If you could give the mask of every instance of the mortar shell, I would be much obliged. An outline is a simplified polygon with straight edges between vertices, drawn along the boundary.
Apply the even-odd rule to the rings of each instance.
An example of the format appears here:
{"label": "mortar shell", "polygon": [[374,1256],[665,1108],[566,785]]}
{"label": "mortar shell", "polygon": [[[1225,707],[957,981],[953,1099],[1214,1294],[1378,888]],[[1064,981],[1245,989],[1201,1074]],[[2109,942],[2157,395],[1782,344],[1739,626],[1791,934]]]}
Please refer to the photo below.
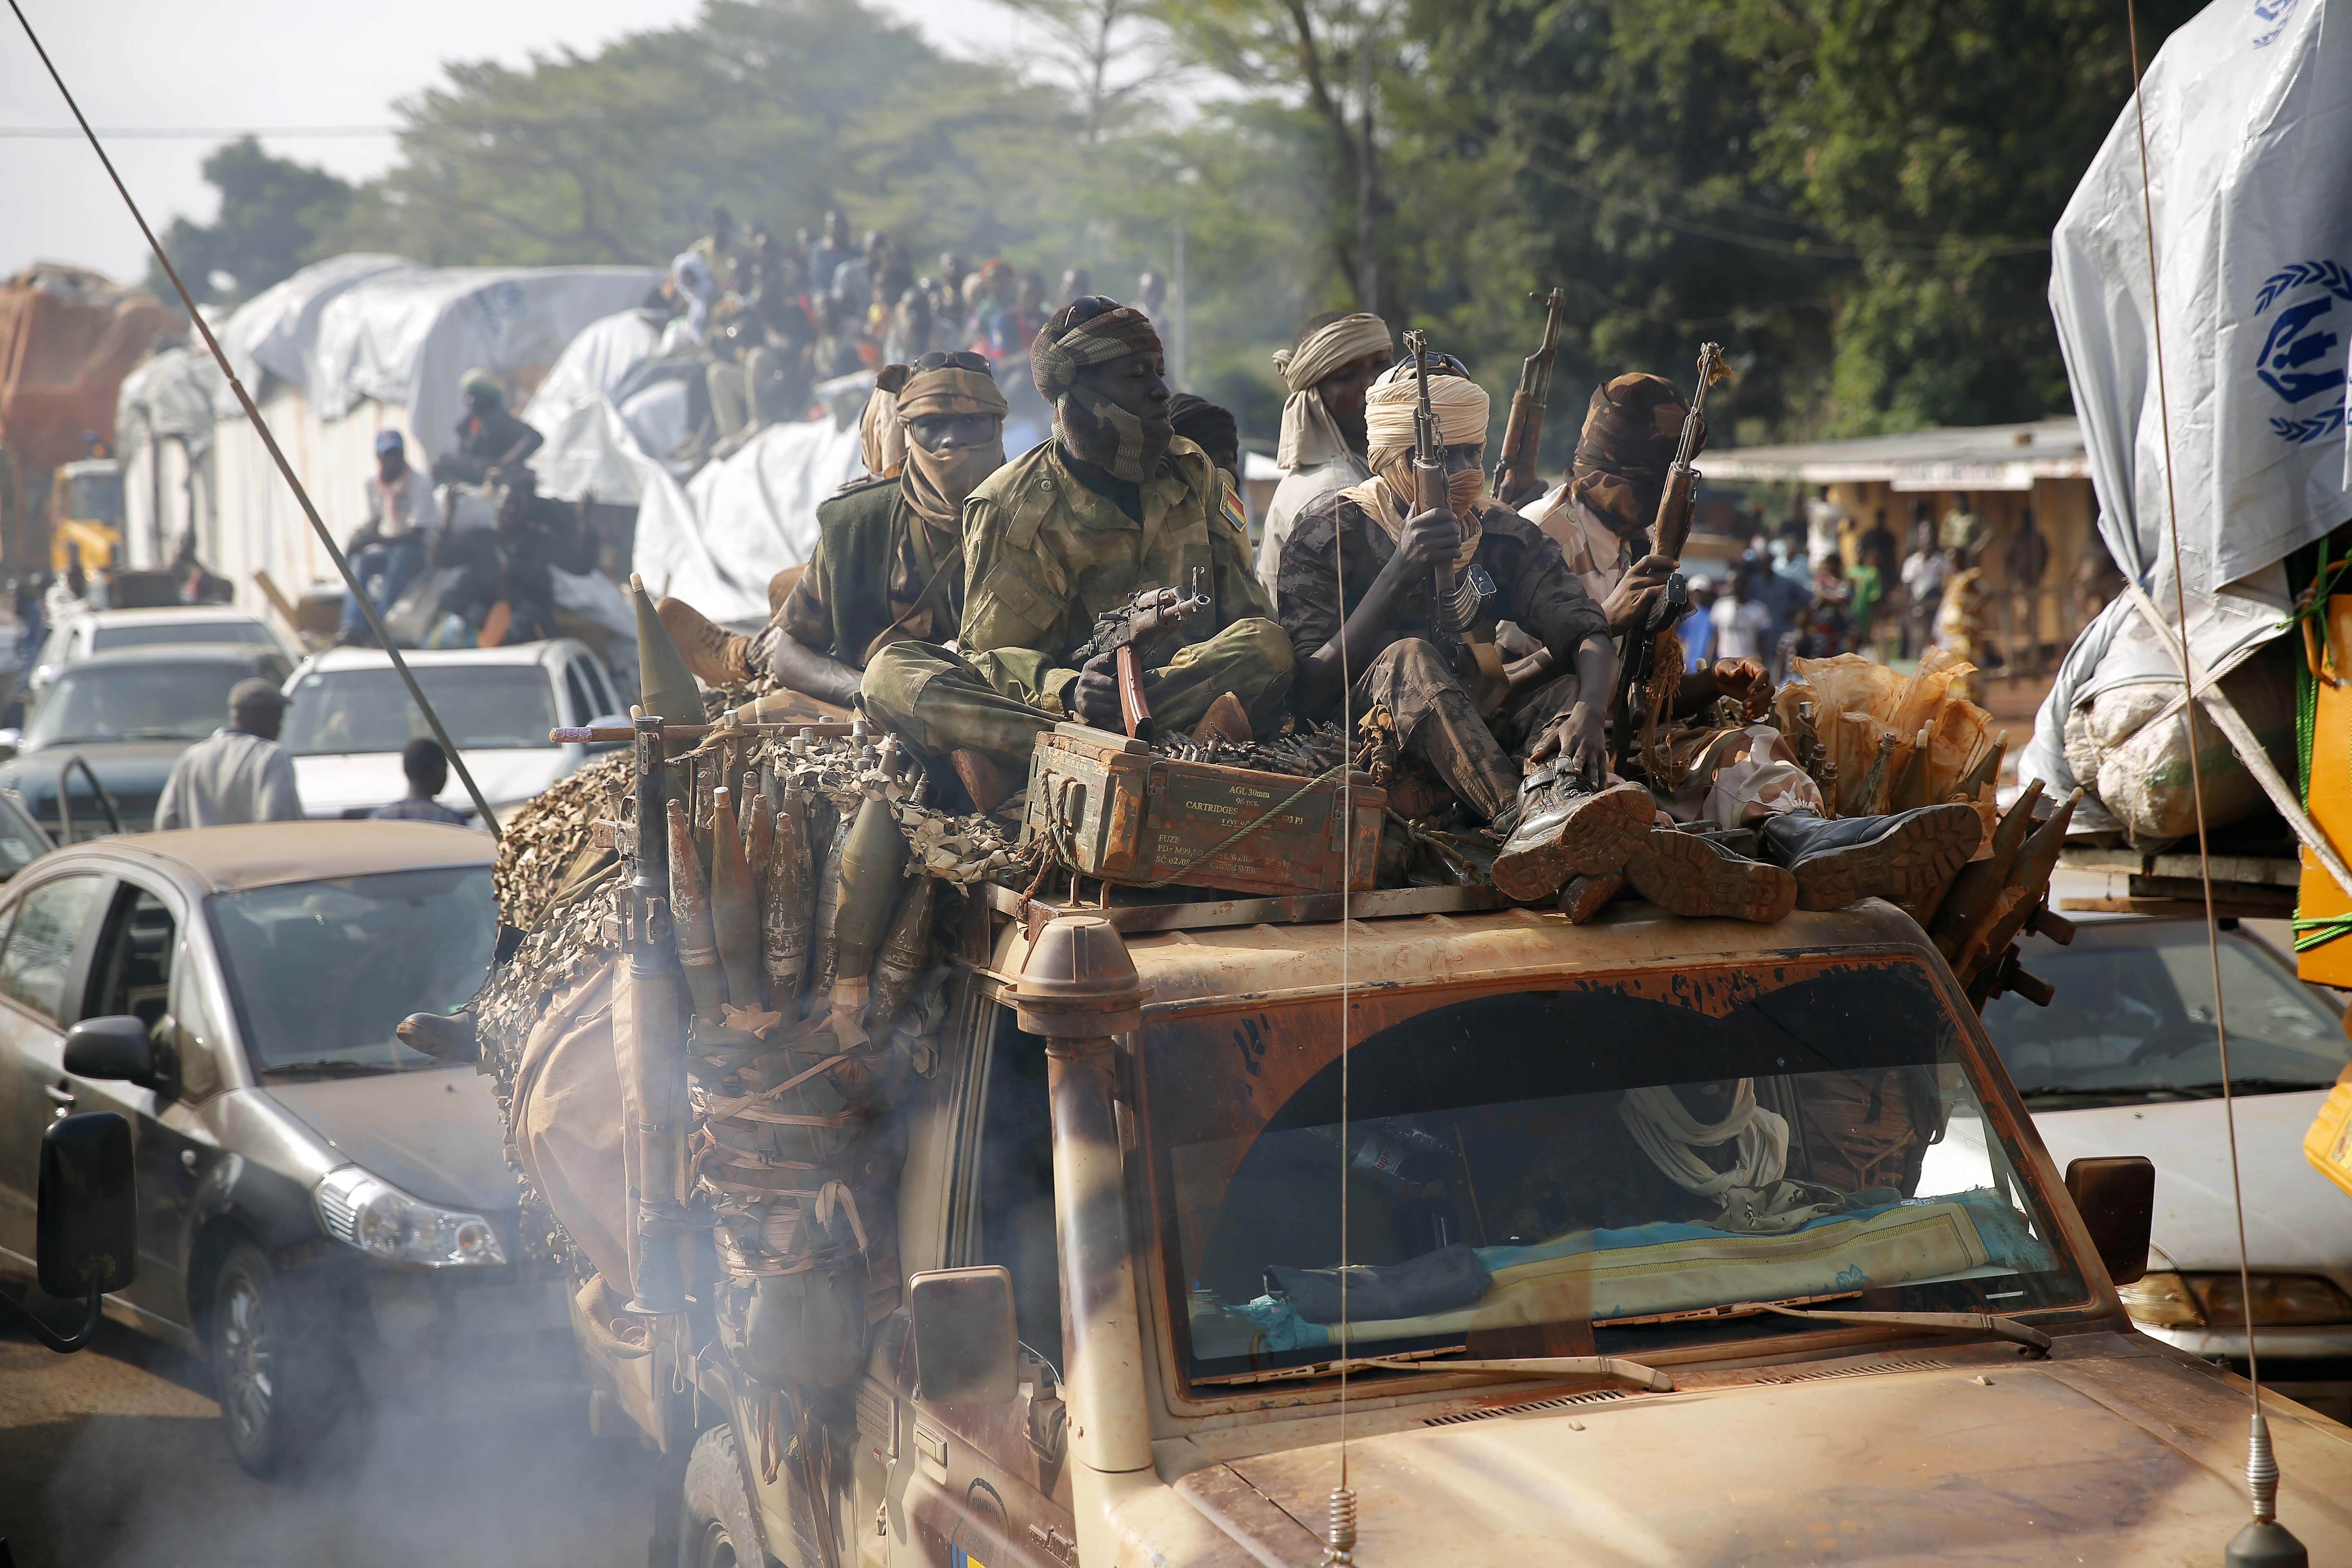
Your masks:
{"label": "mortar shell", "polygon": [[715,1021],[722,1016],[725,994],[709,906],[682,803],[673,796],[667,803],[672,905],[676,944],[680,968],[685,973],[696,1013]]}

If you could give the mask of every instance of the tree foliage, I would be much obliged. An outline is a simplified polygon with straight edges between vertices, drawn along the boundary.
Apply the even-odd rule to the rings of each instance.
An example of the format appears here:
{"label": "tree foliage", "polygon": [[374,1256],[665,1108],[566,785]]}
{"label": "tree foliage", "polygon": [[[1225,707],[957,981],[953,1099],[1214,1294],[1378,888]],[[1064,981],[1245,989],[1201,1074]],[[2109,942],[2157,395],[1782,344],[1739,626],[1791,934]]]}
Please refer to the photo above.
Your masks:
{"label": "tree foliage", "polygon": [[[220,213],[214,224],[199,226],[182,216],[174,219],[162,237],[167,255],[199,303],[236,303],[284,279],[312,257],[321,233],[342,221],[353,201],[352,186],[327,171],[270,155],[250,136],[223,144],[206,156],[200,167],[205,179],[220,193]],[[166,300],[176,298],[159,265],[150,259],[147,288]]]}

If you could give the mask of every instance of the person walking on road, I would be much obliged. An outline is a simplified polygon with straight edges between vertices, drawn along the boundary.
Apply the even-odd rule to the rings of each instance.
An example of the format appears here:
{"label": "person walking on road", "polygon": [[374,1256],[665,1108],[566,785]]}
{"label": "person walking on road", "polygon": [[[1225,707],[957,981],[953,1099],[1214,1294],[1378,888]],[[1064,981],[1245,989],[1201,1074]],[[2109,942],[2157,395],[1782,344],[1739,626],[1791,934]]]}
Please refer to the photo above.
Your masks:
{"label": "person walking on road", "polygon": [[402,752],[402,768],[408,784],[408,794],[399,801],[379,807],[370,814],[372,819],[420,821],[464,826],[467,820],[460,812],[439,804],[437,797],[447,785],[448,769],[446,755],[437,742],[427,736],[412,739]]}
{"label": "person walking on road", "polygon": [[300,820],[302,816],[292,756],[277,741],[289,699],[270,681],[255,677],[237,682],[229,694],[229,723],[208,739],[193,745],[178,758],[159,798],[154,822],[156,831],[260,822]]}

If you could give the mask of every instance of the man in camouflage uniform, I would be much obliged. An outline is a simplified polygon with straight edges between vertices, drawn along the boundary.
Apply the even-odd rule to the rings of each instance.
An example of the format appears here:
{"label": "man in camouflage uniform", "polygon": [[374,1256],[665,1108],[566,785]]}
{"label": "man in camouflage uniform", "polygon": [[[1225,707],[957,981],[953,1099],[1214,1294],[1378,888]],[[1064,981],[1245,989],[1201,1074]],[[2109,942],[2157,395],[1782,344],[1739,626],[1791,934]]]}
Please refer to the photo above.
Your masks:
{"label": "man in camouflage uniform", "polygon": [[662,600],[657,612],[696,676],[711,686],[739,685],[764,668],[790,689],[845,711],[856,699],[866,667],[879,647],[902,639],[943,639],[954,634],[962,607],[964,576],[959,513],[972,487],[1003,465],[1002,426],[1007,405],[983,358],[971,353],[933,353],[910,366],[888,366],[878,378],[872,425],[887,425],[889,437],[867,455],[876,476],[851,485],[818,507],[818,547],[762,632],[748,638],[714,625],[679,599]]}
{"label": "man in camouflage uniform", "polygon": [[1184,622],[1172,657],[1145,673],[1145,693],[1157,723],[1179,730],[1199,724],[1219,695],[1233,692],[1260,733],[1279,723],[1292,673],[1291,648],[1251,567],[1247,536],[1223,514],[1222,479],[1199,447],[1172,434],[1160,340],[1142,312],[1092,295],[1058,310],[1032,344],[1032,376],[1055,412],[1055,437],[995,473],[973,491],[962,513],[968,590],[956,654],[928,643],[900,642],[882,650],[866,668],[861,694],[868,713],[932,757],[948,760],[982,809],[996,805],[1024,778],[1036,733],[1067,719],[1115,731],[1122,728],[1111,658],[1102,655],[1073,668],[1068,657],[1092,636],[1097,618],[1143,588],[1191,587],[1196,570],[1211,606]]}

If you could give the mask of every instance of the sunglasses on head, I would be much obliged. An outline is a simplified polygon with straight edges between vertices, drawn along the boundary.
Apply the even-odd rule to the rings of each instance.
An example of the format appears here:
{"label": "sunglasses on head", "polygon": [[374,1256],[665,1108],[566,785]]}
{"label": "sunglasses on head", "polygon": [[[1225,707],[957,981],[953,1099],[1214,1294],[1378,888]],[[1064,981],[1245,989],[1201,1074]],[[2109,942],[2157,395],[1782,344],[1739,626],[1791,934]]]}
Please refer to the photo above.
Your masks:
{"label": "sunglasses on head", "polygon": [[951,368],[982,374],[991,374],[990,363],[982,355],[969,351],[933,351],[924,354],[915,362],[915,368],[920,372]]}

